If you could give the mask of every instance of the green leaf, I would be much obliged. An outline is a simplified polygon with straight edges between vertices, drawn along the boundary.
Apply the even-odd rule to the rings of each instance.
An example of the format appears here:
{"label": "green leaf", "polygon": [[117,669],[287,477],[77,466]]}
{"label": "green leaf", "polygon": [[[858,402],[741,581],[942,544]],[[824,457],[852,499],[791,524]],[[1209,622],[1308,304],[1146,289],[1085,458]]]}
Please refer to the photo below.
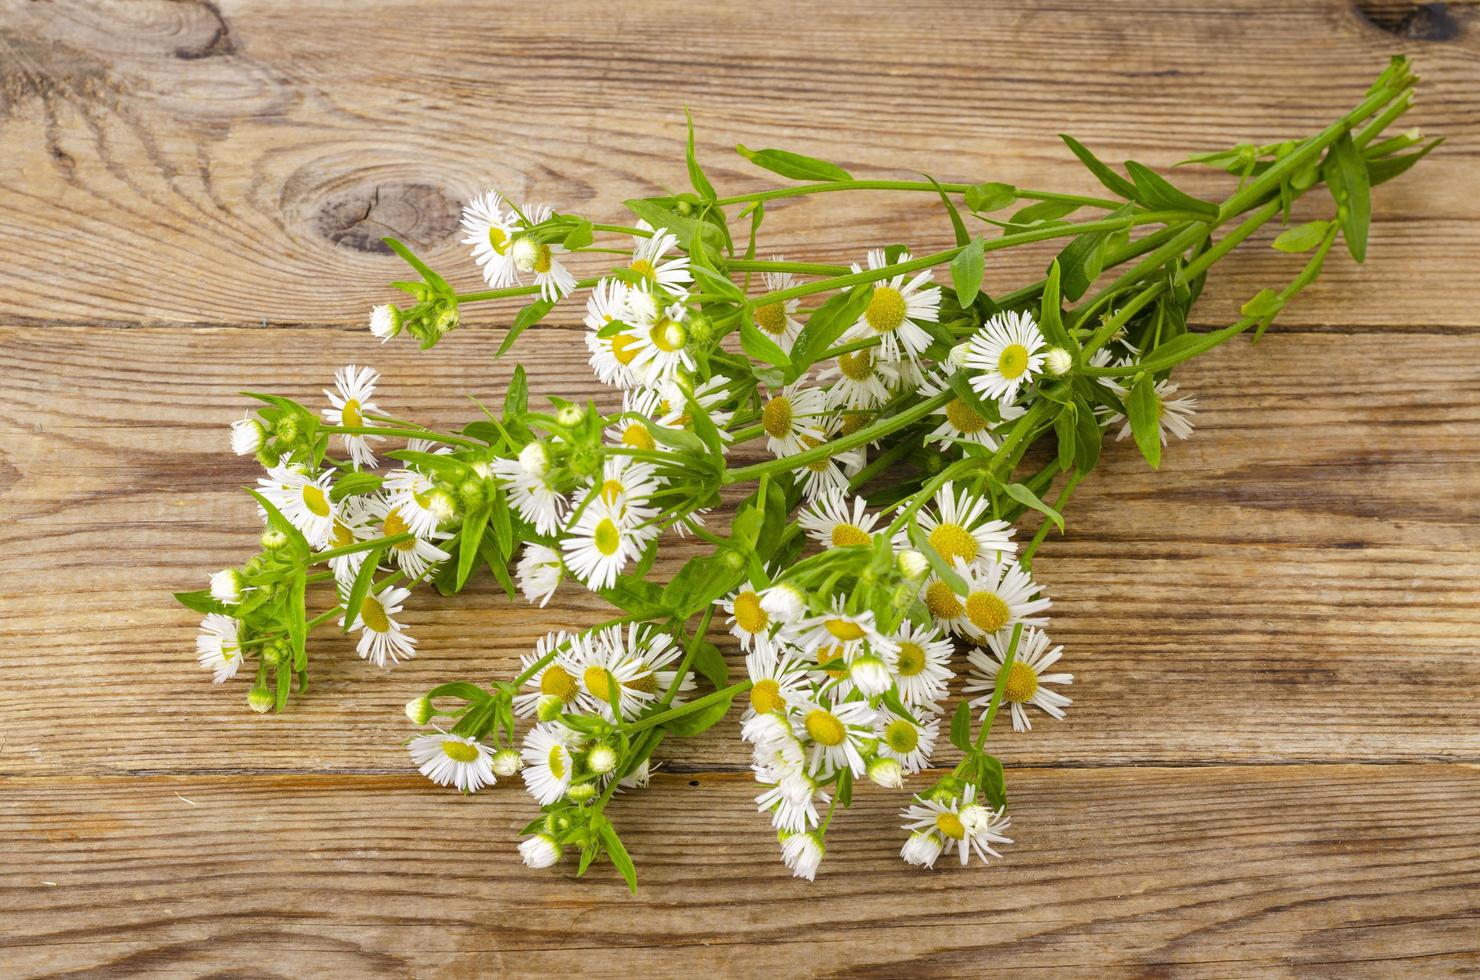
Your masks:
{"label": "green leaf", "polygon": [[1137,200],[1137,191],[1135,186],[1094,155],[1090,150],[1073,138],[1064,134],[1059,134],[1061,138],[1076,156],[1106,188],[1119,196],[1129,200]]}
{"label": "green leaf", "polygon": [[357,572],[348,595],[345,600],[342,633],[349,633],[369,591],[385,548],[381,546],[368,552]]}
{"label": "green leaf", "polygon": [[348,496],[365,494],[373,492],[379,489],[383,481],[382,477],[374,473],[366,472],[352,472],[341,475],[334,484],[330,492],[330,499],[336,503],[340,502]]}
{"label": "green leaf", "polygon": [[1286,229],[1278,235],[1272,244],[1273,249],[1289,253],[1303,253],[1316,247],[1323,240],[1330,223],[1324,220],[1317,220]]}
{"label": "green leaf", "polygon": [[293,672],[285,662],[275,669],[275,679],[276,685],[274,711],[281,712],[286,704],[291,687]]}
{"label": "green leaf", "polygon": [[674,735],[682,738],[693,737],[706,731],[725,718],[731,709],[733,699],[732,695],[717,700],[694,712],[662,724],[662,728]]}
{"label": "green leaf", "polygon": [[224,614],[228,612],[227,607],[212,596],[209,589],[174,593],[174,598],[188,609],[203,614],[217,613]]}
{"label": "green leaf", "polygon": [[495,354],[495,358],[502,357],[512,346],[522,332],[529,327],[540,321],[554,306],[554,302],[544,299],[540,299],[531,303],[520,310]]}
{"label": "green leaf", "polygon": [[599,832],[609,858],[614,866],[621,874],[632,894],[637,892],[637,878],[634,863],[610,823],[603,823]]}
{"label": "green leaf", "polygon": [[306,569],[300,567],[291,579],[287,598],[288,632],[292,653],[291,663],[295,669],[301,670],[306,668],[306,638],[307,634],[306,613]]}
{"label": "green leaf", "polygon": [[1061,270],[1057,258],[1050,265],[1046,278],[1040,305],[1039,325],[1045,337],[1051,345],[1061,347],[1072,352],[1080,349],[1065,329],[1062,322],[1060,287]]}
{"label": "green leaf", "polygon": [[693,274],[714,292],[721,294],[729,300],[738,304],[744,303],[746,299],[744,292],[729,278],[701,263],[697,259],[690,264],[690,269]]}
{"label": "green leaf", "polygon": [[983,754],[979,759],[978,787],[989,804],[995,809],[1005,808],[1008,802],[1005,786],[1005,777],[1001,761],[995,757]]}
{"label": "green leaf", "polygon": [[717,199],[717,194],[712,184],[703,172],[696,158],[694,127],[691,113],[685,108],[687,131],[686,162],[691,183],[696,192],[706,200],[713,201]]}
{"label": "green leaf", "polygon": [[737,143],[736,151],[751,162],[762,168],[791,179],[811,181],[845,181],[853,179],[851,174],[834,164],[815,158],[777,149],[751,150]]}
{"label": "green leaf", "polygon": [[1218,213],[1218,206],[1210,202],[1188,195],[1148,168],[1134,161],[1126,161],[1125,166],[1135,182],[1138,200],[1153,210],[1186,211],[1213,219]]}
{"label": "green leaf", "polygon": [[934,178],[927,174],[923,174],[936,189],[952,223],[957,246],[965,246],[970,240],[970,236],[956,207],[939,183]]}
{"label": "green leaf", "polygon": [[792,369],[792,360],[782,348],[755,325],[751,310],[747,307],[742,311],[741,344],[743,351],[753,359],[767,363],[787,371]]}
{"label": "green leaf", "polygon": [[525,372],[522,364],[517,364],[506,392],[504,403],[504,414],[506,418],[521,416],[527,411],[528,395],[528,386]]}
{"label": "green leaf", "polygon": [[968,699],[962,699],[952,717],[950,728],[950,741],[960,750],[968,753],[972,750],[971,733],[972,709]]}
{"label": "green leaf", "polygon": [[984,272],[984,241],[979,238],[973,240],[955,256],[951,264],[951,270],[956,297],[961,307],[966,307],[973,302],[980,289]]}
{"label": "green leaf", "polygon": [[1064,404],[1055,419],[1054,426],[1057,443],[1057,461],[1061,470],[1068,471],[1075,462],[1078,407],[1074,400]]}
{"label": "green leaf", "polygon": [[687,243],[691,254],[694,250],[693,245],[696,239],[717,251],[723,244],[723,233],[719,227],[706,221],[680,215],[658,201],[647,199],[629,199],[623,204],[638,217],[646,221],[655,229],[666,228],[679,236],[681,241]]}
{"label": "green leaf", "polygon": [[585,218],[580,218],[565,236],[563,240],[563,246],[569,250],[575,250],[591,245],[594,240],[594,234],[591,222]]}
{"label": "green leaf", "polygon": [[1444,138],[1440,137],[1433,140],[1420,150],[1410,154],[1390,156],[1371,160],[1367,163],[1369,182],[1372,186],[1381,184],[1402,174],[1444,142]]}
{"label": "green leaf", "polygon": [[1153,379],[1150,374],[1143,374],[1131,390],[1126,405],[1134,439],[1141,452],[1153,469],[1159,468],[1161,450],[1159,417],[1160,413],[1159,400],[1155,392]]}
{"label": "green leaf", "polygon": [[[1241,306],[1240,311],[1245,316],[1261,318],[1274,315],[1284,306],[1278,295],[1273,289],[1265,288]],[[1159,347],[1156,352],[1161,353],[1163,348]]]}
{"label": "green leaf", "polygon": [[295,553],[300,559],[305,558],[312,552],[305,537],[276,507],[255,489],[246,488],[247,492],[257,501],[267,515],[269,523],[288,537]]}
{"label": "green leaf", "polygon": [[1001,486],[1007,495],[1026,506],[1043,514],[1055,524],[1062,534],[1064,528],[1063,518],[1057,510],[1043,501],[1026,486],[1020,483],[1012,483]]}
{"label": "green leaf", "polygon": [[854,324],[867,308],[873,294],[873,287],[859,286],[831,297],[813,312],[794,342],[790,357],[796,377],[812,365],[819,356],[834,345],[844,332]]}
{"label": "green leaf", "polygon": [[717,646],[705,640],[700,640],[696,648],[692,666],[718,689],[724,688],[729,682],[729,667]]}
{"label": "green leaf", "polygon": [[382,241],[422,276],[426,282],[439,292],[451,293],[452,291],[445,280],[420,259],[405,245],[393,237],[383,237]]}
{"label": "green leaf", "polygon": [[1089,403],[1077,392],[1074,402],[1076,408],[1075,425],[1075,468],[1081,474],[1088,474],[1097,463],[1101,452],[1103,433]]}
{"label": "green leaf", "polygon": [[969,590],[966,582],[958,572],[950,566],[929,542],[925,534],[921,530],[912,516],[908,524],[910,538],[915,548],[925,555],[935,574],[956,593],[961,596],[965,596]]}
{"label": "green leaf", "polygon": [[492,504],[486,498],[466,513],[459,535],[457,571],[455,583],[456,590],[461,590],[469,577],[478,553],[478,548],[491,514]]}
{"label": "green leaf", "polygon": [[1331,147],[1324,166],[1325,179],[1338,206],[1338,215],[1349,252],[1358,263],[1365,259],[1371,213],[1370,180],[1365,161],[1347,131]]}
{"label": "green leaf", "polygon": [[1052,221],[1063,217],[1077,210],[1079,205],[1072,201],[1051,200],[1037,202],[1022,209],[1012,215],[1010,223],[1014,225],[1029,225],[1041,221]]}
{"label": "green leaf", "polygon": [[839,773],[836,792],[837,803],[845,809],[851,806],[854,781],[851,770],[845,767]]}
{"label": "green leaf", "polygon": [[965,202],[970,210],[980,213],[989,213],[1009,206],[1018,200],[1017,188],[1009,184],[997,182],[984,182],[968,188],[964,195]]}

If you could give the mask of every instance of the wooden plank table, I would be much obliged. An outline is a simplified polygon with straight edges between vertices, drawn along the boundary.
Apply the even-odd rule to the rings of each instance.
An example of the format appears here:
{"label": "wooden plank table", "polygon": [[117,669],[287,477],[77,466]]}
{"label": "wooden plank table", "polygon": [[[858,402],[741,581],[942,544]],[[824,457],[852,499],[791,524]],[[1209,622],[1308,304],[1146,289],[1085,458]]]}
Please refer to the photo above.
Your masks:
{"label": "wooden plank table", "polygon": [[[615,3],[37,2],[0,7],[0,690],[0,974],[513,975],[539,971],[642,975],[960,974],[1007,968],[1068,976],[1458,973],[1480,969],[1480,230],[1480,8],[1471,3],[1037,0],[1016,4]],[[761,183],[728,145],[787,146],[839,161],[859,175],[991,179],[1091,192],[1054,133],[1162,167],[1191,152],[1308,133],[1348,108],[1393,52],[1410,53],[1425,79],[1412,122],[1450,141],[1412,174],[1379,189],[1367,268],[1336,258],[1261,344],[1223,347],[1178,375],[1201,402],[1198,433],[1152,474],[1125,444],[1111,452],[1039,559],[1075,682],[1069,720],[1004,740],[1017,842],[995,867],[916,873],[898,861],[897,797],[867,788],[835,828],[818,882],[794,881],[779,863],[731,722],[674,749],[650,789],[613,807],[644,884],[634,899],[606,865],[582,880],[523,870],[511,845],[533,807],[515,784],[465,798],[433,788],[407,766],[400,704],[439,680],[507,675],[540,632],[593,618],[591,603],[567,596],[543,610],[510,605],[483,581],[457,602],[418,600],[410,616],[422,655],[388,675],[371,671],[336,637],[316,640],[312,692],[279,717],[249,714],[242,685],[214,689],[192,661],[193,617],[168,599],[252,547],[251,464],[223,452],[245,388],[314,400],[339,363],[372,363],[385,373],[383,404],[435,425],[470,414],[460,393],[497,394],[512,367],[490,356],[512,310],[483,311],[433,352],[374,342],[362,321],[402,268],[376,241],[391,232],[474,283],[454,230],[460,203],[489,183],[595,215],[617,215],[621,199],[682,185],[682,106],[692,108],[708,173],[727,189]],[[931,201],[885,195],[774,208],[768,246],[816,261],[850,261],[866,243],[941,244],[949,233]],[[1216,269],[1196,326],[1217,326],[1242,300],[1293,272],[1264,236]],[[577,318],[569,310],[520,345],[539,393],[588,393]],[[989,265],[989,291],[1026,281],[1045,256],[1012,254]]]}

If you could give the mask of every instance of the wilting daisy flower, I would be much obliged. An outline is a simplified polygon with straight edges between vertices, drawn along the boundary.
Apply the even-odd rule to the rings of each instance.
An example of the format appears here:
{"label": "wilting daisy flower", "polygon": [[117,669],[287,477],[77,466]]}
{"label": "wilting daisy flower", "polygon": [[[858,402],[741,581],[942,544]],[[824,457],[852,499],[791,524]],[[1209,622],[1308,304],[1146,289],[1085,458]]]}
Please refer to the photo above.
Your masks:
{"label": "wilting daisy flower", "polygon": [[574,766],[570,748],[576,735],[558,724],[540,723],[531,728],[525,737],[521,754],[524,764],[522,775],[529,793],[543,806],[559,800],[570,786]]}
{"label": "wilting daisy flower", "polygon": [[879,752],[885,756],[899,761],[905,773],[916,773],[929,766],[930,760],[939,731],[939,721],[929,719],[922,725],[900,716],[884,713],[879,720],[876,734],[879,744]]}
{"label": "wilting daisy flower", "polygon": [[378,525],[381,536],[393,537],[409,533],[413,536],[396,542],[384,554],[412,582],[419,580],[434,566],[448,559],[450,555],[432,542],[450,537],[450,533],[434,531],[419,535],[403,515],[403,503],[394,498],[377,495],[364,504],[364,513],[372,528]]}
{"label": "wilting daisy flower", "polygon": [[[625,282],[614,278],[603,278],[588,296],[584,322],[587,327],[586,342],[590,355],[590,362],[599,379],[604,383],[626,388],[631,387],[639,381],[640,376],[630,368],[637,354],[631,316],[627,301],[631,289]],[[598,334],[614,322],[626,324],[627,328],[603,337]]]}
{"label": "wilting daisy flower", "polygon": [[534,651],[521,657],[521,673],[529,671],[555,651],[559,651],[541,667],[534,671],[525,682],[525,693],[514,695],[512,702],[515,713],[520,716],[528,716],[536,713],[542,700],[548,697],[559,698],[565,707],[574,704],[579,692],[574,663],[581,656],[571,652],[583,648],[587,641],[585,637],[572,635],[564,631],[548,633],[538,641]]}
{"label": "wilting daisy flower", "polygon": [[365,596],[360,610],[350,625],[350,630],[360,630],[361,635],[356,648],[359,656],[380,668],[414,657],[416,642],[393,617],[403,609],[404,602],[410,595],[409,589],[389,586],[377,594]]}
{"label": "wilting daisy flower", "polygon": [[805,665],[793,657],[789,649],[779,646],[767,645],[750,651],[746,658],[747,672],[752,684],[749,694],[749,705],[741,717],[744,722],[759,715],[774,712],[784,712],[792,705],[801,703],[808,684]]}
{"label": "wilting daisy flower", "polygon": [[971,388],[984,398],[1012,401],[1016,398],[1019,388],[1042,371],[1045,341],[1031,314],[1017,311],[1004,311],[995,315],[971,338],[965,365],[972,373],[970,380]]}
{"label": "wilting daisy flower", "polygon": [[198,661],[202,667],[214,671],[213,683],[222,683],[235,675],[243,659],[239,637],[240,624],[235,618],[217,613],[208,613],[202,621],[197,639]]}
{"label": "wilting daisy flower", "polygon": [[454,512],[450,499],[446,493],[438,489],[430,477],[418,471],[404,468],[392,471],[384,477],[382,488],[390,504],[410,531],[420,538],[430,538],[442,523],[452,517]]}
{"label": "wilting daisy flower", "polygon": [[[1049,636],[1041,630],[1029,627],[1022,632],[1012,664],[1009,668],[1003,690],[1002,700],[1010,704],[1014,730],[1020,732],[1031,730],[1031,723],[1025,707],[1030,704],[1036,706],[1052,717],[1061,720],[1071,699],[1050,689],[1046,685],[1072,683],[1073,675],[1068,673],[1046,673],[1062,656],[1062,646],[1049,647]],[[972,669],[964,689],[967,693],[986,692],[970,701],[973,707],[982,709],[983,720],[991,700],[1001,666],[1005,662],[1013,630],[1007,629],[987,637],[992,656],[977,648],[968,655]]]}
{"label": "wilting daisy flower", "polygon": [[[540,288],[542,297],[549,302],[555,302],[572,292],[576,285],[576,279],[556,257],[566,251],[562,244],[537,242],[527,235],[522,234],[516,237],[509,251],[516,273],[533,274],[534,284]],[[531,227],[550,218],[552,210],[549,206],[525,204],[523,212]]]}
{"label": "wilting daisy flower", "polygon": [[761,763],[751,765],[756,779],[767,788],[755,798],[758,812],[771,813],[772,823],[777,829],[791,833],[799,833],[817,826],[820,820],[817,804],[827,805],[831,795],[820,789],[816,780],[802,772],[791,769],[776,769]]}
{"label": "wilting daisy flower", "polygon": [[[1179,389],[1177,384],[1166,378],[1154,385],[1160,443],[1165,447],[1169,434],[1179,439],[1187,439],[1193,432],[1192,416],[1196,414],[1197,399],[1190,397],[1174,398]],[[1111,427],[1117,422],[1124,422],[1116,440],[1123,440],[1132,434],[1131,425],[1121,413],[1116,412],[1111,414],[1103,424]],[[1129,390],[1109,379],[1101,379],[1122,401],[1129,397]]]}
{"label": "wilting daisy flower", "polygon": [[642,320],[635,327],[631,344],[637,350],[629,368],[652,386],[682,370],[693,371],[694,362],[687,348],[688,332],[684,324],[689,309],[681,303],[673,303],[651,318]]}
{"label": "wilting daisy flower", "polygon": [[492,766],[492,754],[488,748],[474,739],[440,731],[419,736],[411,740],[408,747],[411,758],[422,774],[438,785],[455,786],[464,793],[471,793],[497,782]]}
{"label": "wilting daisy flower", "polygon": [[[1008,522],[991,519],[989,501],[963,488],[958,492],[953,482],[946,482],[936,494],[931,503],[916,512],[915,521],[931,547],[950,565],[962,562],[973,564],[993,559],[998,554],[1015,552],[1017,545],[1010,539],[1015,530]],[[911,544],[908,528],[902,528],[895,538],[896,548],[909,548]]]}
{"label": "wilting daisy flower", "polygon": [[537,464],[533,465],[522,454],[520,459],[497,458],[491,463],[490,470],[504,487],[509,500],[521,517],[532,525],[539,534],[552,535],[558,532],[568,501],[551,483],[548,471]]}
{"label": "wilting daisy flower", "polygon": [[592,590],[597,591],[611,586],[625,565],[640,556],[641,550],[638,536],[623,523],[622,512],[626,505],[620,498],[611,501],[599,496],[588,502],[580,516],[561,543],[565,563],[568,570]]}
{"label": "wilting daisy flower", "polygon": [[1016,561],[997,560],[972,567],[957,564],[966,581],[968,590],[963,603],[963,614],[952,625],[959,634],[978,639],[983,639],[1004,628],[1018,623],[1041,626],[1047,622],[1046,618],[1036,615],[1052,605],[1046,596],[1032,597],[1040,592],[1039,588]]}
{"label": "wilting daisy flower", "polygon": [[664,260],[664,256],[678,245],[678,236],[664,228],[654,229],[645,220],[639,220],[636,227],[640,229],[653,232],[650,237],[633,235],[634,249],[629,267],[647,280],[649,284],[657,286],[681,298],[687,295],[689,284],[693,281],[689,268],[690,261],[687,254]]}
{"label": "wilting daisy flower", "polygon": [[258,480],[260,491],[306,539],[314,549],[325,548],[331,534],[336,507],[330,496],[333,472],[327,469],[312,477],[301,469],[286,464],[288,457],[284,456],[280,464],[267,470],[267,476]]}
{"label": "wilting daisy flower", "polygon": [[[845,336],[849,341],[876,338],[880,340],[878,350],[882,359],[888,362],[917,359],[930,346],[932,336],[920,323],[938,321],[941,294],[938,287],[926,285],[932,281],[932,273],[926,269],[907,282],[905,275],[901,274],[876,284],[868,306]],[[889,264],[882,249],[872,249],[867,256],[868,269],[880,269]],[[902,253],[899,262],[909,261],[909,253]],[[856,273],[862,271],[855,262],[852,269]]]}
{"label": "wilting daisy flower", "polygon": [[[994,422],[986,418],[958,395],[932,414],[941,418],[940,424],[926,436],[926,443],[933,442],[942,446],[955,443],[971,442],[995,451],[999,445],[994,430],[1000,425],[1020,417],[1026,410],[1019,406],[1004,402],[997,403],[1000,421]],[[949,392],[950,383],[938,373],[932,373],[923,380],[919,392],[926,398]]]}
{"label": "wilting daisy flower", "polygon": [[874,349],[865,348],[851,353],[843,354],[819,373],[819,382],[828,386],[828,399],[830,407],[857,410],[879,407],[887,402],[899,380],[899,370],[897,366],[876,356]]}
{"label": "wilting daisy flower", "polygon": [[861,497],[849,498],[844,490],[832,489],[820,494],[798,514],[798,522],[813,540],[828,547],[846,547],[872,544],[873,529],[879,520],[879,514],[867,514],[867,501]]}
{"label": "wilting daisy flower", "polygon": [[[333,407],[321,411],[331,425],[349,427],[364,427],[366,413],[378,413],[380,408],[372,401],[379,373],[367,367],[357,368],[352,364],[337,370],[335,378],[336,391],[323,391]],[[371,440],[383,441],[384,437],[376,435],[357,435],[343,432],[342,439],[355,469],[376,466],[376,460],[369,444]]]}
{"label": "wilting daisy flower", "polygon": [[232,451],[237,455],[253,455],[260,449],[265,439],[265,429],[257,418],[249,416],[232,422],[230,441]]}
{"label": "wilting daisy flower", "polygon": [[933,713],[938,711],[938,702],[946,696],[949,681],[954,675],[949,666],[953,650],[951,642],[936,628],[918,627],[906,619],[892,638],[897,648],[895,685],[902,702],[909,707]]}
{"label": "wilting daisy flower", "polygon": [[1000,811],[992,811],[975,802],[976,787],[968,785],[959,800],[953,799],[947,802],[917,797],[915,803],[901,811],[902,828],[919,835],[933,836],[941,843],[939,848],[913,843],[913,837],[900,854],[910,863],[930,867],[940,853],[959,852],[960,862],[965,867],[974,852],[984,863],[991,857],[1002,857],[991,845],[1013,842],[1002,834],[1010,822]]}
{"label": "wilting daisy flower", "polygon": [[564,569],[559,553],[552,548],[536,542],[527,542],[515,570],[517,584],[528,602],[545,606],[553,595],[563,577]]}
{"label": "wilting daisy flower", "polygon": [[783,861],[788,868],[792,870],[794,877],[814,880],[825,851],[821,836],[815,832],[794,834],[786,837],[781,841]]}
{"label": "wilting daisy flower", "polygon": [[798,705],[795,731],[806,747],[808,755],[808,773],[822,778],[841,768],[849,768],[855,777],[865,776],[867,766],[862,754],[864,743],[873,737],[875,713],[866,701],[852,701],[829,706],[819,702],[805,702]]}
{"label": "wilting daisy flower", "polygon": [[[795,341],[803,326],[793,315],[800,303],[800,298],[795,298],[761,305],[754,309],[754,322],[759,329],[789,354]],[[788,289],[797,283],[790,272],[766,272],[764,276],[766,293],[773,293]],[[785,261],[782,256],[774,256],[773,261]]]}
{"label": "wilting daisy flower", "polygon": [[770,617],[762,607],[759,594],[747,585],[742,587],[718,603],[726,614],[730,633],[738,639],[743,650],[769,648],[773,624]]}
{"label": "wilting daisy flower", "polygon": [[768,399],[762,409],[761,424],[767,436],[767,447],[775,456],[782,458],[798,454],[809,445],[803,439],[811,439],[814,446],[826,439],[827,434],[822,423],[826,408],[826,398],[821,389],[803,386],[800,382],[785,388]]}
{"label": "wilting daisy flower", "polygon": [[513,240],[517,227],[517,216],[504,210],[502,197],[495,191],[490,190],[480,197],[475,197],[463,211],[461,225],[466,234],[462,244],[471,245],[473,258],[481,268],[485,279],[491,288],[504,288],[510,286],[518,279],[512,252]]}
{"label": "wilting daisy flower", "polygon": [[[866,462],[866,451],[861,447],[853,447],[805,464],[799,471],[803,480],[803,496],[809,501],[826,492],[848,490],[851,478],[862,470]],[[818,420],[825,435],[822,440],[814,440],[809,436],[799,437],[804,449],[811,449],[826,444],[836,435],[840,426],[840,420],[835,417]]]}

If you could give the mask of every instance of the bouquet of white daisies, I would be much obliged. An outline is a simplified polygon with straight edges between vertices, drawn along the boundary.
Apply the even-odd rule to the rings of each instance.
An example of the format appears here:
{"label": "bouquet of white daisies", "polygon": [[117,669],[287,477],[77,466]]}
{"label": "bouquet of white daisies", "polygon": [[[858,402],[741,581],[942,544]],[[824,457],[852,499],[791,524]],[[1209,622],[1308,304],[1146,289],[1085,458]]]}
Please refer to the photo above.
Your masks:
{"label": "bouquet of white daisies", "polygon": [[[613,607],[609,620],[544,636],[507,680],[444,683],[409,703],[411,760],[434,782],[471,793],[518,774],[539,808],[519,848],[530,867],[607,857],[635,888],[636,870],[607,812],[616,791],[643,787],[662,741],[705,733],[741,702],[740,736],[752,747],[758,809],[773,821],[785,865],[809,880],[819,869],[832,819],[862,780],[904,791],[902,859],[916,866],[991,858],[1009,841],[1003,765],[988,749],[995,718],[1005,704],[1015,733],[1063,715],[1071,700],[1032,559],[1077,485],[1097,464],[1105,434],[1131,439],[1154,468],[1169,437],[1188,438],[1196,404],[1168,376],[1178,364],[1244,331],[1258,335],[1319,269],[1339,236],[1355,259],[1364,258],[1372,186],[1400,174],[1438,144],[1385,131],[1408,108],[1415,76],[1396,58],[1352,111],[1312,137],[1193,157],[1238,176],[1238,187],[1221,203],[1195,198],[1135,161],[1117,171],[1068,136],[1064,141],[1108,192],[1102,198],[983,183],[859,179],[826,161],[774,149],[737,151],[791,183],[758,192],[721,197],[687,144],[691,192],[626,202],[631,223],[609,224],[488,193],[466,207],[462,228],[488,288],[462,293],[393,239],[418,278],[393,284],[412,299],[372,311],[373,334],[437,344],[474,304],[525,297],[497,352],[552,313],[582,307],[593,373],[621,393],[619,409],[560,399],[536,408],[518,368],[501,405],[454,432],[436,431],[381,410],[374,370],[344,367],[320,411],[272,394],[232,427],[231,446],[266,469],[253,493],[265,523],[260,552],[179,600],[203,615],[197,653],[218,684],[245,672],[253,710],[279,710],[308,684],[308,633],[328,622],[357,637],[359,656],[383,669],[416,654],[407,608],[418,586],[453,595],[485,567],[510,595],[544,605],[558,588],[588,588]],[[899,244],[870,248],[850,267],[757,256],[766,203],[782,198],[864,190],[936,194],[957,238],[954,248],[918,257]],[[1288,285],[1252,296],[1235,322],[1211,332],[1188,332],[1188,314],[1212,265],[1270,220],[1288,225],[1292,201],[1323,184],[1334,198],[1333,217],[1285,227],[1273,247],[1310,256]],[[993,298],[981,290],[986,253],[1050,240],[1064,243],[1042,279]],[[687,537],[694,555],[663,582],[652,573],[663,545]],[[726,631],[745,653],[739,678],[722,653]],[[930,767],[944,741],[960,761],[944,772]],[[1037,526],[1025,541],[1015,525],[1027,515]]]}

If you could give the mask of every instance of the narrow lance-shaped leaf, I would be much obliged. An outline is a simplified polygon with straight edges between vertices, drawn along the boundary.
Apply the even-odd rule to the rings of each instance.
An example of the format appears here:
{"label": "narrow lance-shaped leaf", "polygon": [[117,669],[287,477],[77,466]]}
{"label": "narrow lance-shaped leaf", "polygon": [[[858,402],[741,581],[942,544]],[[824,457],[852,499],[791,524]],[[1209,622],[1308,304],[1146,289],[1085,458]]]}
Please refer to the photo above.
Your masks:
{"label": "narrow lance-shaped leaf", "polygon": [[1068,135],[1060,134],[1060,138],[1103,185],[1114,193],[1128,200],[1137,199],[1136,187],[1098,158],[1087,147]]}
{"label": "narrow lance-shaped leaf", "polygon": [[973,240],[955,256],[951,264],[951,270],[954,288],[958,303],[964,308],[969,306],[979,293],[984,273],[984,241],[979,238]]}
{"label": "narrow lance-shaped leaf", "polygon": [[1125,166],[1134,179],[1137,191],[1137,199],[1152,209],[1163,210],[1185,211],[1211,218],[1218,215],[1218,206],[1210,202],[1188,195],[1148,168],[1134,161],[1126,161]]}
{"label": "narrow lance-shaped leaf", "polygon": [[550,310],[555,304],[544,298],[531,303],[520,310],[497,351],[494,357],[502,357],[510,349],[521,333],[529,327],[539,322]]}
{"label": "narrow lance-shaped leaf", "polygon": [[1349,132],[1344,134],[1332,145],[1324,169],[1326,180],[1338,207],[1338,215],[1349,252],[1356,261],[1362,262],[1365,258],[1371,214],[1370,181],[1365,161],[1353,142]]}
{"label": "narrow lance-shaped leaf", "polygon": [[345,599],[342,632],[349,633],[369,591],[385,548],[381,546],[371,550],[365,555],[352,583],[349,593]]}
{"label": "narrow lance-shaped leaf", "polygon": [[923,174],[935,188],[950,218],[955,236],[956,246],[964,246],[970,240],[970,236],[956,207],[938,181],[928,174]]}
{"label": "narrow lance-shaped leaf", "polygon": [[844,181],[853,179],[851,174],[837,165],[815,158],[777,149],[751,150],[737,143],[736,151],[751,162],[762,168],[791,179],[823,181]]}
{"label": "narrow lance-shaped leaf", "polygon": [[1154,389],[1154,382],[1151,374],[1143,374],[1132,389],[1127,399],[1126,406],[1135,442],[1153,469],[1159,468],[1161,448],[1160,435],[1160,408],[1159,399]]}
{"label": "narrow lance-shaped leaf", "polygon": [[695,140],[692,116],[686,107],[685,114],[687,129],[687,137],[686,160],[691,183],[697,193],[706,200],[713,201],[717,199],[716,191],[698,163],[695,151]]}

